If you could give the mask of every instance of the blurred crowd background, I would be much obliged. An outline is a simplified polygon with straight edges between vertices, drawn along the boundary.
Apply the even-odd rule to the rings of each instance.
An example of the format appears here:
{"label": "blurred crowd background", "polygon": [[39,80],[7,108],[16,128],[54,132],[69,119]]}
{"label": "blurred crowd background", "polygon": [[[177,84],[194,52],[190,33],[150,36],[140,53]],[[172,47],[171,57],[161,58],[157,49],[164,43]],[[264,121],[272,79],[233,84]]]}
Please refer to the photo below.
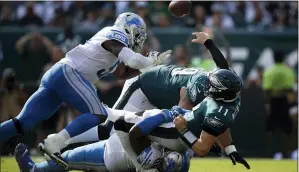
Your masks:
{"label": "blurred crowd background", "polygon": [[[102,1],[92,2],[78,1],[74,2],[70,1],[25,2],[17,1],[6,2],[0,1],[0,34],[2,28],[30,28],[30,32],[21,36],[14,44],[15,50],[22,59],[23,65],[32,64],[29,71],[23,71],[30,79],[25,81],[18,78],[19,75],[14,68],[6,64],[1,66],[1,82],[0,97],[2,102],[0,109],[1,122],[14,117],[19,113],[23,105],[33,90],[28,91],[27,87],[38,87],[40,77],[54,64],[64,57],[65,53],[79,44],[86,42],[78,32],[90,32],[95,33],[102,28],[113,24],[117,16],[124,12],[133,12],[138,14],[146,21],[148,29],[148,39],[142,52],[144,54],[152,50],[161,51],[161,43],[151,28],[180,29],[188,28],[206,31],[212,36],[219,39],[223,49],[227,49],[227,60],[231,62],[229,54],[230,45],[224,37],[222,31],[234,32],[239,29],[250,32],[282,32],[288,29],[298,29],[298,1],[284,1],[268,2],[248,1],[218,2],[206,1],[192,2],[192,11],[183,18],[174,18],[168,11],[168,1],[144,2],[146,1],[128,2],[124,1],[106,2]],[[277,159],[288,158],[298,158],[296,153],[297,147],[297,116],[298,110],[297,93],[298,71],[297,51],[295,57],[295,65],[291,66],[284,62],[284,56],[279,51],[275,51],[271,57],[274,63],[270,66],[257,65],[248,78],[244,78],[245,88],[255,87],[263,88],[265,95],[264,107],[266,114],[265,130],[269,133],[269,147],[274,148],[269,155]],[[173,56],[165,64],[173,64],[186,67],[199,67],[208,70],[216,68],[207,50],[194,51],[188,43],[183,42],[173,47]],[[59,131],[80,113],[70,107],[63,105],[54,116],[47,121],[42,123],[34,133],[35,142],[31,144],[32,148],[49,134]],[[109,96],[117,98],[125,80],[105,79],[96,83],[101,100]],[[39,31],[40,28],[59,28],[63,30],[56,35],[55,39],[51,39]],[[1,44],[6,44],[0,39],[0,62],[8,59],[3,50]],[[283,99],[277,99],[273,91],[282,90]],[[281,128],[282,134],[272,141],[277,128]],[[278,140],[283,143],[279,146],[270,146]],[[275,111],[273,107],[279,107]],[[113,104],[112,101],[106,104]]]}
{"label": "blurred crowd background", "polygon": [[240,1],[230,2],[206,2],[202,1],[196,2],[192,2],[193,8],[190,14],[182,20],[173,18],[168,11],[168,1],[159,1],[147,2],[141,1],[133,2],[135,1],[127,2],[123,1],[109,2],[102,1],[92,2],[78,1],[74,2],[70,1],[24,2],[16,1],[14,2],[1,2],[0,7],[1,11],[0,26],[36,26],[41,27],[45,26],[58,27],[66,27],[70,24],[77,29],[82,30],[89,30],[96,31],[102,27],[113,24],[114,20],[120,13],[127,12],[135,12],[145,19],[148,27],[171,27],[175,26],[180,27],[193,27],[209,26],[218,27],[222,29],[232,29],[240,27],[244,27],[248,29],[270,29],[279,30],[288,27],[297,27],[298,15],[298,2],[285,1],[277,2]]}

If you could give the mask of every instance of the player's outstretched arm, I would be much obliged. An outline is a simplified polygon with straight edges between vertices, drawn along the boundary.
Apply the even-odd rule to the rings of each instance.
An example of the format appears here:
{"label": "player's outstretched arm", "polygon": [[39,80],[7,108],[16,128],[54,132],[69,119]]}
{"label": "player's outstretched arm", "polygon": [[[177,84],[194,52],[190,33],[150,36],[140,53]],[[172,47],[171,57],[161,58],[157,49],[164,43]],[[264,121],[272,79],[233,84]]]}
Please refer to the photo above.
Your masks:
{"label": "player's outstretched arm", "polygon": [[214,43],[210,38],[209,40],[209,35],[207,33],[203,32],[196,32],[192,34],[196,36],[196,38],[191,40],[193,43],[197,43],[204,44],[206,47],[210,52],[212,56],[214,61],[219,68],[224,69],[229,69],[229,67],[228,63],[225,58],[221,52]]}
{"label": "player's outstretched arm", "polygon": [[235,146],[234,147],[232,139],[231,134],[229,129],[226,130],[226,131],[218,136],[218,138],[220,142],[223,146],[225,150],[225,152],[229,157],[234,165],[236,165],[236,161],[237,162],[244,165],[247,169],[250,169],[250,165],[247,162],[238,152]]}
{"label": "player's outstretched arm", "polygon": [[159,54],[153,54],[153,56],[146,57],[138,53],[136,53],[122,43],[119,42],[115,40],[106,40],[102,45],[103,48],[108,51],[112,53],[130,67],[136,69],[142,69],[153,65],[154,66],[162,62],[166,59],[171,56],[171,50],[169,50],[163,53]]}

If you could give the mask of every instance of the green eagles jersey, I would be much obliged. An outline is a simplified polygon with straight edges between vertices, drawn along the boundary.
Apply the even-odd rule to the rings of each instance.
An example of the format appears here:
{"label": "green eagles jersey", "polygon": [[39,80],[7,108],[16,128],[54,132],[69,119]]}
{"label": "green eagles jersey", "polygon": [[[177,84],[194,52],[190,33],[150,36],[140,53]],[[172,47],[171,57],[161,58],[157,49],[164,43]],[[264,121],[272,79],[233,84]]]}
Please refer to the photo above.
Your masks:
{"label": "green eagles jersey", "polygon": [[204,85],[208,78],[205,71],[201,69],[195,68],[184,68],[173,66],[157,66],[147,72],[143,73],[139,76],[139,81],[140,87],[142,91],[151,103],[158,108],[163,109],[169,109],[178,104],[180,99],[180,89],[185,86],[187,90],[187,95],[191,102],[195,105],[201,102],[205,98],[204,93]]}
{"label": "green eagles jersey", "polygon": [[219,135],[223,133],[226,129],[230,128],[235,118],[239,111],[240,102],[240,98],[239,98],[235,101],[231,103],[227,103],[219,101],[215,101],[215,100],[209,97],[206,97],[201,103],[194,107],[192,111],[188,112],[184,115],[184,117],[187,121],[187,127],[195,136],[200,137],[201,131],[203,130],[208,133],[217,137]]}

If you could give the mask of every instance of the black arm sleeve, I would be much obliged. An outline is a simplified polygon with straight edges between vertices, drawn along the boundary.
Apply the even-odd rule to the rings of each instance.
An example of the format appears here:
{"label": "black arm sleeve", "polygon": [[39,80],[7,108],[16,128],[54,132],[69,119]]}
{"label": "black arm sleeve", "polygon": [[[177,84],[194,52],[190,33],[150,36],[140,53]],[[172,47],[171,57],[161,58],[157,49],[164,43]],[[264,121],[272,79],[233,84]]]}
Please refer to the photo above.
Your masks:
{"label": "black arm sleeve", "polygon": [[224,69],[229,69],[229,67],[228,63],[223,55],[211,39],[207,39],[209,40],[206,40],[204,44],[210,52],[212,56],[214,61],[219,68]]}

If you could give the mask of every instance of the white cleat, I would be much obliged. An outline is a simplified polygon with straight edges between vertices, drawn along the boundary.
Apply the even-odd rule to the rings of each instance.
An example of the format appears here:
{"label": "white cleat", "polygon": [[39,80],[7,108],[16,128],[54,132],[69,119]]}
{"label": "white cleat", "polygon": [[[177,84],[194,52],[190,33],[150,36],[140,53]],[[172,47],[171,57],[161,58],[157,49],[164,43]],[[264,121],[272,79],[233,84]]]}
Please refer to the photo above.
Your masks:
{"label": "white cleat", "polygon": [[61,157],[60,150],[66,147],[67,145],[64,140],[64,138],[63,138],[58,135],[53,135],[55,136],[49,137],[43,141],[43,142],[38,145],[38,149],[48,156],[49,157],[56,163],[60,166],[64,168],[67,168],[68,166],[67,162]]}

